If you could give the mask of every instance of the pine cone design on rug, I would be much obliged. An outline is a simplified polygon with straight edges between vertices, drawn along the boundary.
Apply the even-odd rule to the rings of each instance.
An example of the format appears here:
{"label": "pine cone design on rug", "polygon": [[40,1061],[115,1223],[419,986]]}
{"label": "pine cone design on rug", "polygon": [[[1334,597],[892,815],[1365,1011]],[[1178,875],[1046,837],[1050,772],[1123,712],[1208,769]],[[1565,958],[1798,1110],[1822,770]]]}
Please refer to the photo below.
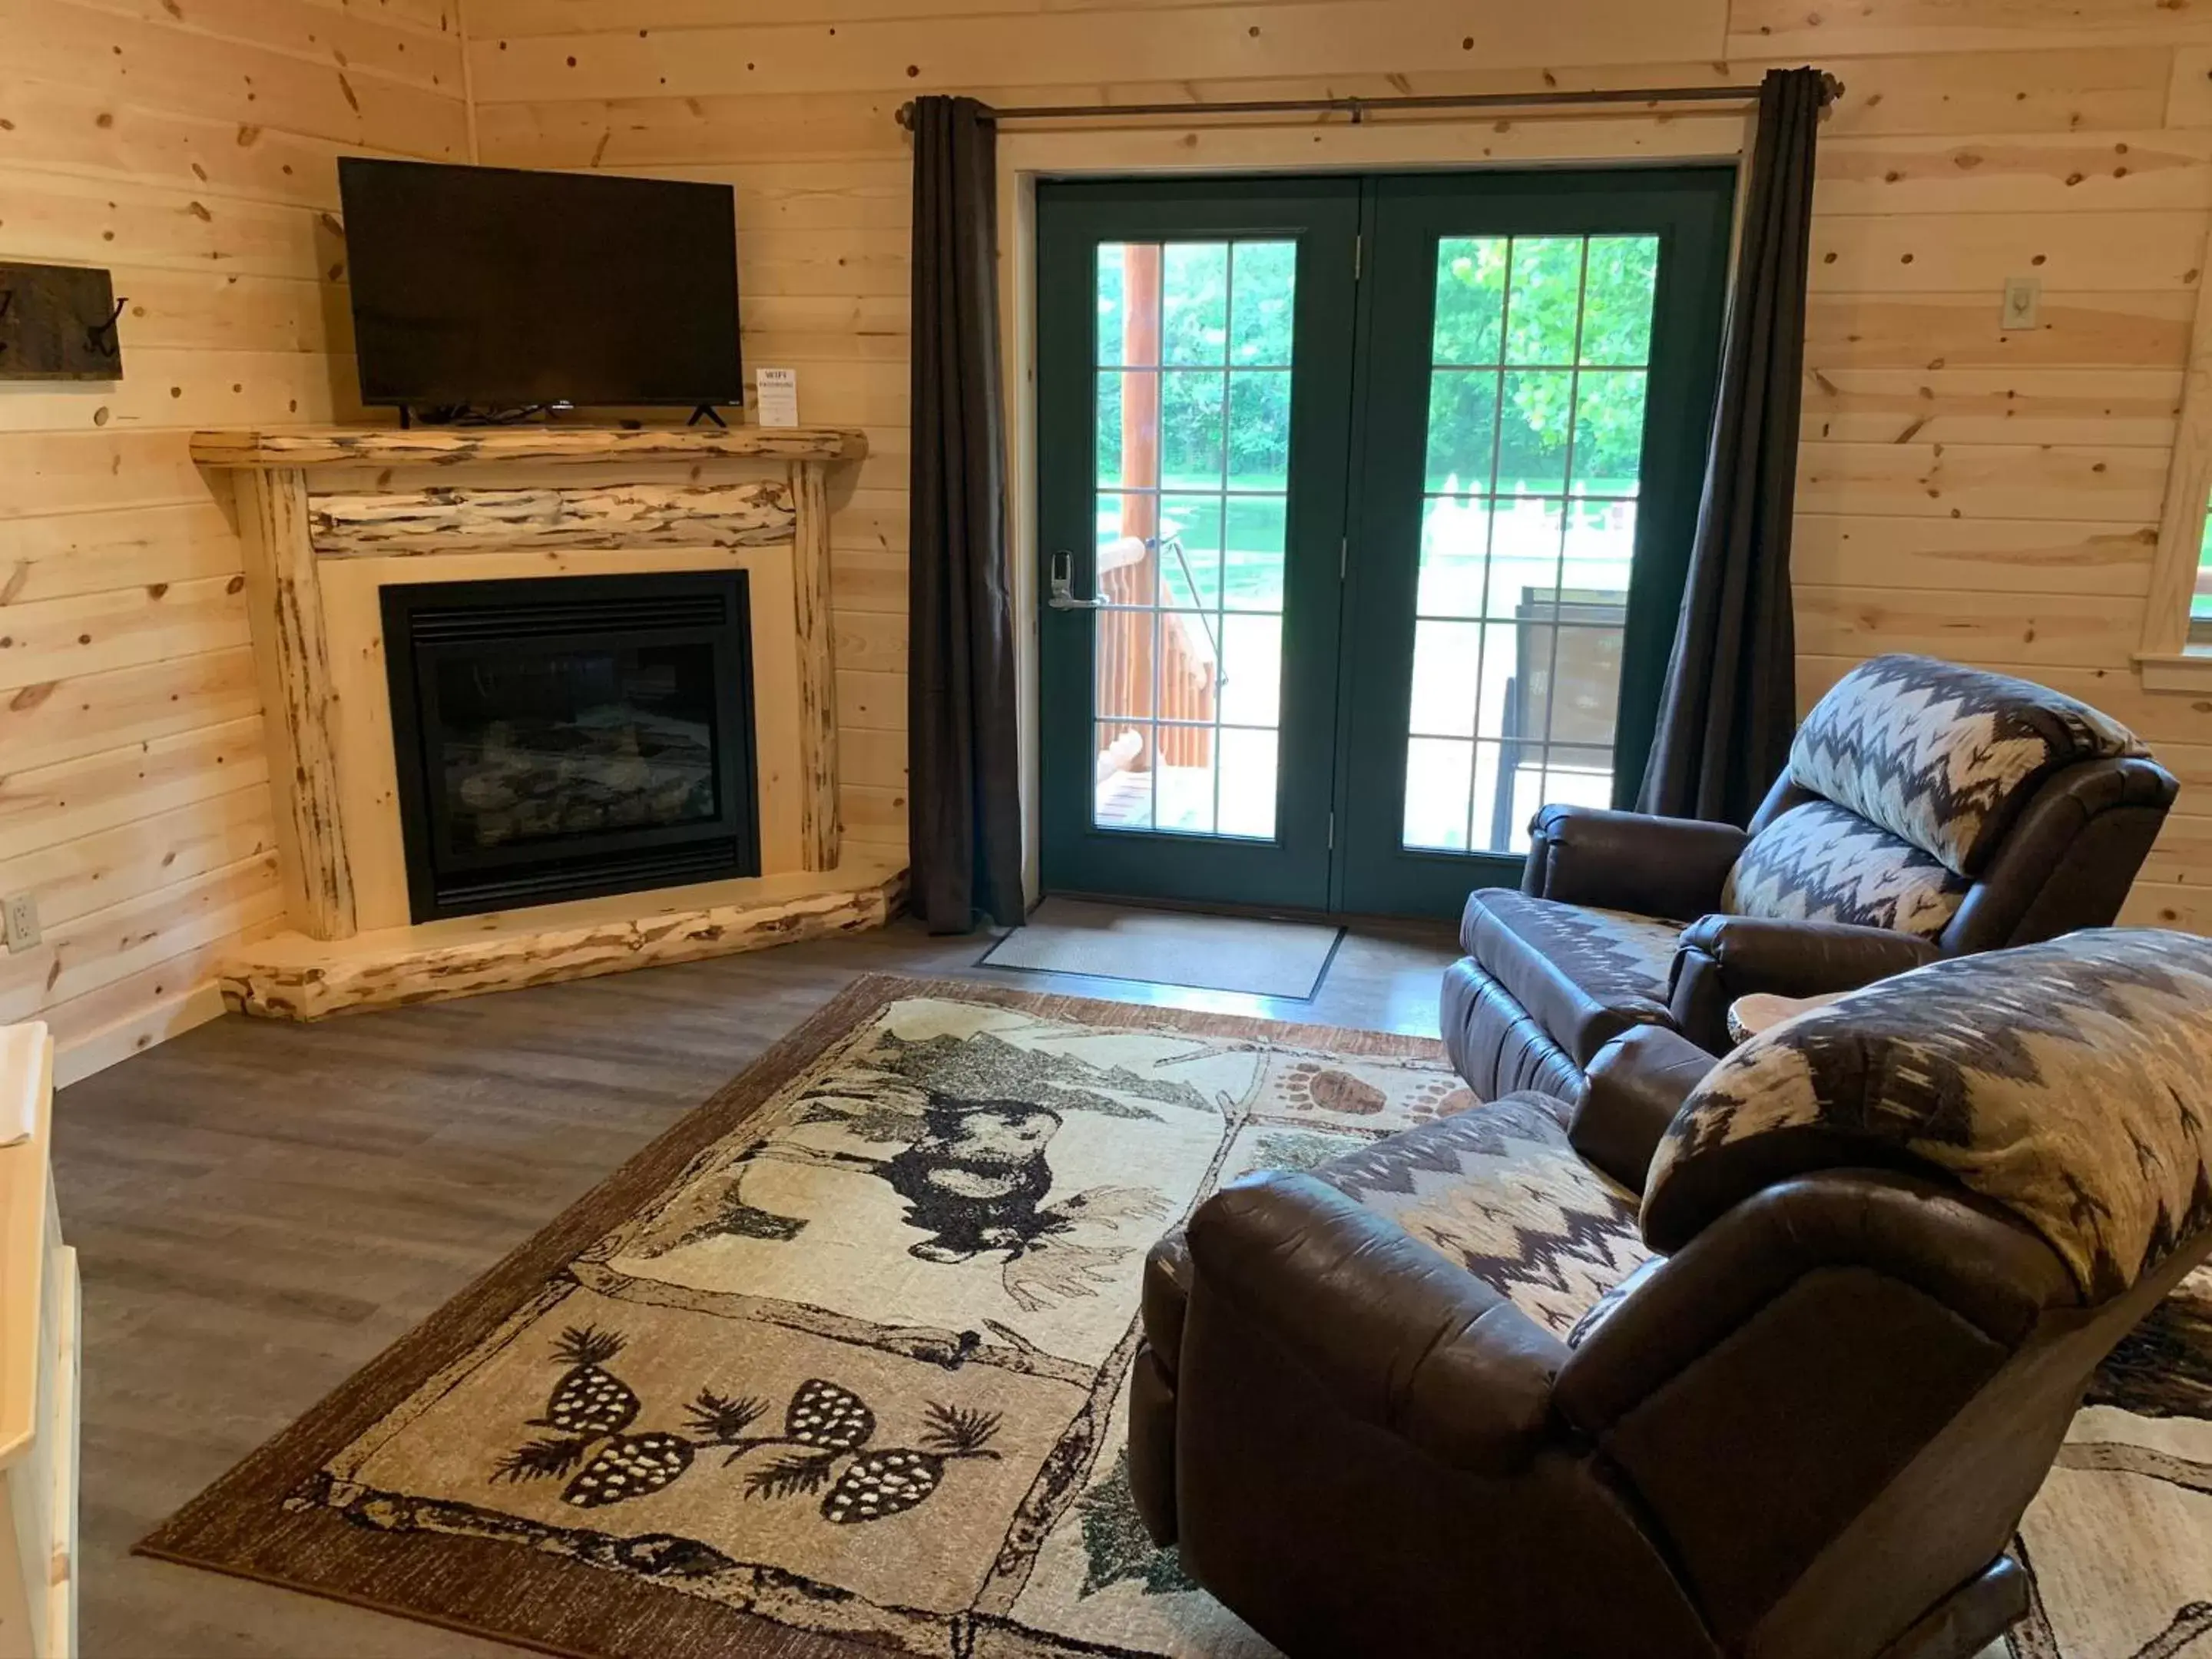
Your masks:
{"label": "pine cone design on rug", "polygon": [[518,1481],[565,1474],[593,1452],[562,1491],[562,1502],[579,1508],[599,1507],[664,1490],[688,1469],[696,1453],[693,1443],[684,1436],[665,1431],[624,1434],[641,1412],[641,1403],[633,1390],[605,1368],[626,1346],[623,1335],[588,1326],[567,1328],[555,1345],[555,1359],[568,1367],[552,1389],[544,1414],[528,1425],[556,1431],[528,1442],[501,1459],[492,1479]]}
{"label": "pine cone design on rug", "polygon": [[[878,1425],[873,1412],[853,1392],[820,1378],[803,1382],[788,1407],[785,1435],[737,1442],[727,1462],[758,1447],[778,1444],[799,1448],[763,1465],[747,1479],[746,1495],[773,1500],[830,1488],[820,1506],[823,1518],[842,1525],[884,1518],[917,1508],[939,1487],[948,1463],[961,1459],[999,1457],[988,1445],[998,1431],[1000,1414],[931,1402],[919,1446],[863,1449]],[[848,1455],[853,1459],[839,1474],[836,1463]]]}
{"label": "pine cone design on rug", "polygon": [[823,1499],[821,1511],[825,1519],[842,1524],[865,1522],[903,1513],[922,1504],[939,1487],[949,1462],[962,1459],[998,1459],[999,1454],[988,1446],[1000,1426],[1000,1414],[949,1407],[933,1401],[927,1407],[928,1427],[923,1431],[920,1449],[892,1449],[866,1454],[851,1463]]}
{"label": "pine cone design on rug", "polygon": [[634,1420],[641,1407],[638,1398],[627,1386],[604,1368],[625,1346],[625,1339],[617,1334],[600,1332],[591,1326],[565,1329],[556,1346],[556,1358],[569,1366],[550,1394],[545,1416],[532,1425],[548,1427],[574,1437],[618,1432]]}
{"label": "pine cone design on rug", "polygon": [[[726,1465],[757,1448],[778,1445],[802,1448],[798,1458],[781,1460],[782,1463],[821,1462],[825,1467],[839,1455],[862,1446],[873,1434],[877,1422],[872,1411],[857,1395],[833,1382],[815,1377],[803,1382],[787,1407],[784,1433],[744,1439],[722,1436],[732,1449],[725,1461]],[[749,1496],[759,1494],[749,1486]]]}
{"label": "pine cone design on rug", "polygon": [[636,1436],[618,1436],[609,1442],[574,1478],[562,1494],[563,1501],[580,1508],[592,1508],[649,1494],[668,1486],[690,1466],[695,1451],[690,1440],[669,1432],[652,1432]]}

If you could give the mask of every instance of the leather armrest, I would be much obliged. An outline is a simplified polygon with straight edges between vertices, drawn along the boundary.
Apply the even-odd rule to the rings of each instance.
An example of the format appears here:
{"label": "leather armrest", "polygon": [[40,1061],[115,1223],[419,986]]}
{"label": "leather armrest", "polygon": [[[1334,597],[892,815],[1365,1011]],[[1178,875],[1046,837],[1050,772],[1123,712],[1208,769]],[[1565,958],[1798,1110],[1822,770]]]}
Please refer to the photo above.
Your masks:
{"label": "leather armrest", "polygon": [[1665,918],[1686,918],[1702,915],[1717,907],[1727,877],[1747,840],[1747,832],[1735,825],[1553,804],[1540,810],[1532,827],[1534,842],[1524,875],[1523,890],[1540,897]]}
{"label": "leather armrest", "polygon": [[2041,1314],[2079,1303],[2078,1294],[2057,1255],[2022,1224],[1940,1181],[1897,1170],[1830,1169],[1809,1177],[1787,1178],[1746,1199],[1681,1245],[1574,1349],[1556,1389],[1562,1416],[1592,1436],[1603,1436],[1643,1404],[1677,1385],[1685,1372],[1735,1340],[1754,1317],[1802,1279],[1827,1271],[1859,1269],[1905,1286],[1939,1303],[1987,1339],[2012,1346],[2024,1340]]}
{"label": "leather armrest", "polygon": [[1194,1334],[1203,1329],[1206,1302],[1222,1297],[1298,1360],[1343,1413],[1406,1440],[1441,1462],[1480,1474],[1504,1474],[1524,1466],[1548,1436],[1553,1382],[1567,1356],[1565,1346],[1482,1283],[1334,1188],[1309,1175],[1269,1171],[1236,1182],[1206,1201],[1188,1224]]}
{"label": "leather armrest", "polygon": [[1569,1133],[1570,1142],[1587,1161],[1632,1190],[1641,1194],[1657,1144],[1685,1100],[1716,1063],[1716,1056],[1673,1030],[1659,1025],[1637,1026],[1608,1043],[1592,1059]]}
{"label": "leather armrest", "polygon": [[1741,997],[1756,993],[1801,998],[1850,990],[1937,960],[1944,954],[1931,942],[1892,930],[1831,922],[1785,921],[1738,915],[1706,915],[1684,930],[1673,967],[1669,1005],[1677,1028],[1692,1042],[1718,1054],[1734,1047],[1725,1024],[1728,1006]]}

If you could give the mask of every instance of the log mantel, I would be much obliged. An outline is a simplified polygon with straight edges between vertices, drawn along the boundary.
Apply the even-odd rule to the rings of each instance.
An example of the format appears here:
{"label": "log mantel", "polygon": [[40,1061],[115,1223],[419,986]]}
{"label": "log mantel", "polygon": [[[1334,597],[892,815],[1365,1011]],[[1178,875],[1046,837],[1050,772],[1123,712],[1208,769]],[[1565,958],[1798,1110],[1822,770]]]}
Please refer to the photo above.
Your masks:
{"label": "log mantel", "polygon": [[859,459],[867,452],[865,434],[854,430],[816,428],[702,427],[609,428],[516,425],[483,427],[317,427],[213,430],[193,433],[190,453],[203,466],[242,470],[299,469],[354,465],[385,466],[402,465],[461,465],[491,462],[585,463],[723,459],[830,462]]}

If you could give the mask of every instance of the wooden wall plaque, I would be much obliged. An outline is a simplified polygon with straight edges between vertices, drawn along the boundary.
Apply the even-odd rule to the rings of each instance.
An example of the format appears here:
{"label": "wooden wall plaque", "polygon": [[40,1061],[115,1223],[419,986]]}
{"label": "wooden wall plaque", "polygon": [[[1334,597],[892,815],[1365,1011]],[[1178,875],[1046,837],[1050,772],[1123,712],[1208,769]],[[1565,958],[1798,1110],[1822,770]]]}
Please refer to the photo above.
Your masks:
{"label": "wooden wall plaque", "polygon": [[116,303],[106,269],[46,264],[0,264],[0,380],[113,381],[123,377]]}

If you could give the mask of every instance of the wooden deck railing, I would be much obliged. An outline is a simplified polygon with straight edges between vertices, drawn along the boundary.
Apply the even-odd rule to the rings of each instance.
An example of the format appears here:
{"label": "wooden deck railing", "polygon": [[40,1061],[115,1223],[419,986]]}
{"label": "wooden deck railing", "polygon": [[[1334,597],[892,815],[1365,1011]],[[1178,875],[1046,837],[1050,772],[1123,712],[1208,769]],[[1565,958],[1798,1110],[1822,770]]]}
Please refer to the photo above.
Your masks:
{"label": "wooden deck railing", "polygon": [[[1098,551],[1097,592],[1112,606],[1148,606],[1146,610],[1096,611],[1094,710],[1112,732],[1098,746],[1120,762],[1116,769],[1146,770],[1154,765],[1201,766],[1210,764],[1218,674],[1218,653],[1196,617],[1150,611],[1164,600],[1158,495],[1131,493],[1121,496],[1121,537]],[[1162,250],[1158,245],[1124,245],[1121,364],[1130,368],[1157,367],[1160,361],[1160,294]],[[1122,375],[1120,477],[1127,483],[1155,489],[1159,485],[1159,384],[1157,374]],[[1202,726],[1159,728],[1157,757],[1144,719],[1207,722]],[[1133,730],[1141,736],[1133,755],[1123,739]]]}
{"label": "wooden deck railing", "polygon": [[[1146,609],[1096,612],[1096,708],[1118,736],[1149,711],[1162,720],[1208,722],[1201,726],[1167,726],[1160,730],[1158,764],[1203,767],[1210,763],[1218,674],[1218,656],[1198,617],[1185,613],[1157,613]],[[1155,603],[1161,580],[1159,550],[1135,538],[1125,537],[1099,550],[1098,595],[1113,605],[1148,606]],[[1143,770],[1155,763],[1149,740],[1127,763],[1127,769]],[[1159,641],[1157,708],[1154,705],[1155,638]]]}

